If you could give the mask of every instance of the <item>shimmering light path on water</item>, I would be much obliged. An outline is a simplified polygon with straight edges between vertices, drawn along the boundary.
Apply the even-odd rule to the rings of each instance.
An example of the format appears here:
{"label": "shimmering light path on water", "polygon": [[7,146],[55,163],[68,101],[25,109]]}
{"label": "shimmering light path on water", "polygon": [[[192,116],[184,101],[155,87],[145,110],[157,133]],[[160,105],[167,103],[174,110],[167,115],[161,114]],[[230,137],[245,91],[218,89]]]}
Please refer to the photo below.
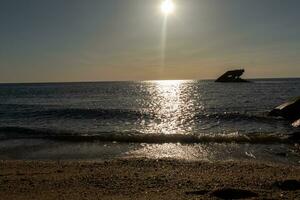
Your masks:
{"label": "shimmering light path on water", "polygon": [[[76,158],[105,158],[123,156],[167,157],[217,160],[222,158],[237,158],[265,159],[286,162],[298,162],[297,147],[288,140],[288,136],[296,131],[287,121],[270,117],[266,114],[273,107],[300,93],[300,79],[272,79],[270,80],[256,80],[252,83],[238,84],[219,84],[212,81],[161,81],[127,82],[66,83],[48,84],[0,84],[0,150],[2,158],[30,158],[65,157]],[[61,152],[54,150],[61,148]]]}

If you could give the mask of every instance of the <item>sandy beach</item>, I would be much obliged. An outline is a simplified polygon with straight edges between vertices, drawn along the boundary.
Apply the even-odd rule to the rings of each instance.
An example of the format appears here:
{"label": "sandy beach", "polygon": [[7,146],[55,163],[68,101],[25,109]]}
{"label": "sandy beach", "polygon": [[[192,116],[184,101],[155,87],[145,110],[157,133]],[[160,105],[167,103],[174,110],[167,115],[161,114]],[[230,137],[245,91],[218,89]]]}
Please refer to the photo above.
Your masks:
{"label": "sandy beach", "polygon": [[0,161],[0,199],[230,199],[234,198],[253,199],[295,199],[300,198],[300,167],[296,166],[249,162],[190,162],[175,160],[124,159],[101,162],[86,161]]}

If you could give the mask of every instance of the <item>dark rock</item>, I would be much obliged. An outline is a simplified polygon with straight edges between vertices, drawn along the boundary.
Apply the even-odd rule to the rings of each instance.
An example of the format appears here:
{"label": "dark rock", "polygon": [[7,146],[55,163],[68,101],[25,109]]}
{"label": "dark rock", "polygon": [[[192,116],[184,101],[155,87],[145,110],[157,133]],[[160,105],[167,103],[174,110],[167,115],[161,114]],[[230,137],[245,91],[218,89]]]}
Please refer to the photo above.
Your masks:
{"label": "dark rock", "polygon": [[215,82],[250,82],[239,77],[242,76],[245,71],[244,69],[238,69],[240,70],[236,70],[228,71],[217,79]]}
{"label": "dark rock", "polygon": [[227,188],[222,188],[224,189],[219,189],[212,192],[211,195],[212,195],[219,198],[224,199],[242,199],[255,197],[259,196],[257,194],[251,191],[239,189]]}
{"label": "dark rock", "polygon": [[296,142],[300,142],[300,132],[294,132],[296,133],[293,133],[287,138],[291,141]]}
{"label": "dark rock", "polygon": [[204,190],[198,190],[194,191],[188,191],[184,193],[187,195],[204,195],[208,193],[210,191]]}
{"label": "dark rock", "polygon": [[300,97],[297,97],[273,109],[269,114],[271,116],[279,116],[289,120],[296,120],[300,118]]}
{"label": "dark rock", "polygon": [[277,187],[282,190],[287,191],[291,191],[300,190],[300,182],[296,180],[286,180],[284,181],[279,181],[274,183],[274,186]]}

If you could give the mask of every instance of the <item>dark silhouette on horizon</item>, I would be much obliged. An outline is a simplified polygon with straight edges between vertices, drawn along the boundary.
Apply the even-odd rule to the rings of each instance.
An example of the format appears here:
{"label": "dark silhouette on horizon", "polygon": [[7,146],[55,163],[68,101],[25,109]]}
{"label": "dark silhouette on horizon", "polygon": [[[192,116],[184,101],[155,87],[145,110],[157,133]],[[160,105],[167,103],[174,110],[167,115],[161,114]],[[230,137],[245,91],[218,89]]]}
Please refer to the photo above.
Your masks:
{"label": "dark silhouette on horizon", "polygon": [[237,69],[239,70],[234,70],[228,71],[218,78],[215,82],[250,82],[239,77],[242,76],[245,71],[244,69]]}

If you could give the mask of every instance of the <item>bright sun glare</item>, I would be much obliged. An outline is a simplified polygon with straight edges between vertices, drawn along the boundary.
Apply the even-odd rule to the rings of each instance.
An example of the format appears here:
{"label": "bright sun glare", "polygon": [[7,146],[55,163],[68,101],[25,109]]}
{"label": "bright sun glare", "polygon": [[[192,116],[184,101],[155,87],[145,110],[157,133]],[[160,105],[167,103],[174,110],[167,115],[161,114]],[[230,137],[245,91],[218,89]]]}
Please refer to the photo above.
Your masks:
{"label": "bright sun glare", "polygon": [[168,15],[174,12],[175,8],[175,5],[173,1],[171,0],[164,0],[161,5],[161,10],[163,14]]}

